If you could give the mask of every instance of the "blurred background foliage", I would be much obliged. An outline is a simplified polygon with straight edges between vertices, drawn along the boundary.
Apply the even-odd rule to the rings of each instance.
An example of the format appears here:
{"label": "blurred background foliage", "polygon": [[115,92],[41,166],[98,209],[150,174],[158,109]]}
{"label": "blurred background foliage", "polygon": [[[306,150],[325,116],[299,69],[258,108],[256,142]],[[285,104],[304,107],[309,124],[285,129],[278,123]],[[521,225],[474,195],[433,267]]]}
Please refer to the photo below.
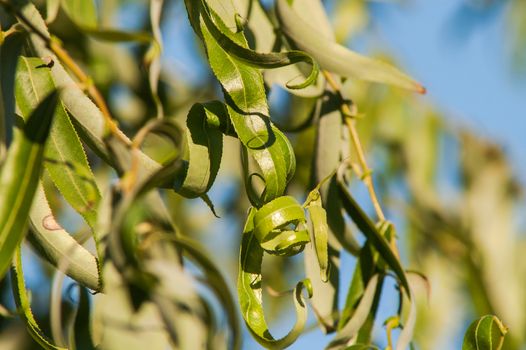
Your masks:
{"label": "blurred background foliage", "polygon": [[[387,210],[387,216],[396,222],[403,265],[428,277],[430,297],[419,300],[415,342],[417,349],[443,349],[460,348],[461,337],[471,320],[486,313],[498,315],[510,331],[503,349],[526,349],[526,280],[524,200],[525,179],[510,162],[510,158],[499,144],[456,121],[431,100],[392,88],[349,80],[342,87],[343,94],[357,106],[359,114],[358,128],[380,192],[380,201]],[[50,30],[61,39],[69,52],[90,74],[109,103],[111,111],[127,134],[132,135],[157,113],[152,99],[144,59],[148,46],[137,43],[110,43],[94,39],[82,33],[61,9],[50,24]],[[243,190],[238,145],[227,137],[220,172],[209,195],[222,219],[216,219],[201,200],[184,200],[172,191],[164,193],[170,210],[181,232],[198,240],[207,248],[212,259],[226,276],[231,286],[235,285],[240,234],[248,202]],[[221,97],[221,89],[207,66],[202,46],[197,41],[189,25],[182,0],[165,1],[161,22],[162,33],[165,42],[159,92],[167,116],[183,124],[191,104]],[[526,2],[522,0],[466,0],[458,2],[458,11],[451,19],[451,29],[459,38],[464,31],[477,29],[499,16],[505,16],[508,25],[502,39],[510,43],[508,68],[519,75],[526,70]],[[353,0],[331,0],[325,2],[338,42],[358,48],[375,36],[377,1]],[[148,3],[143,0],[98,0],[98,9],[101,26],[149,32]],[[26,268],[34,312],[46,331],[49,324],[50,300],[55,271],[28,250]],[[278,126],[292,130],[310,117],[314,99],[292,95],[278,85],[273,85],[268,92],[272,116]],[[296,174],[289,186],[289,192],[302,198],[312,186],[312,163],[315,140],[315,127],[308,126],[288,135],[293,143],[298,163]],[[26,334],[22,323],[10,317],[7,310],[14,308],[8,281],[3,279],[0,286],[2,312],[6,317],[0,317],[0,349],[30,349],[37,348]],[[270,256],[264,260],[263,272],[267,288],[280,291],[291,288],[289,280],[298,280],[303,270],[303,260],[297,257],[285,259]],[[63,226],[79,237],[90,230],[56,191],[51,204]],[[272,327],[278,333],[291,318],[291,310],[283,298],[265,295],[266,311]],[[160,162],[173,155],[170,142],[158,136],[151,136],[145,142],[144,151]],[[66,279],[61,304],[64,317],[70,317],[79,298],[70,280]],[[111,183],[116,175],[91,153],[88,157],[99,183]],[[316,348],[323,336],[311,320],[309,331],[291,348]],[[350,281],[354,265],[352,256],[343,256],[341,260],[342,280]],[[356,184],[353,188],[364,207],[372,211],[363,188]],[[386,1],[381,5],[409,7],[419,1]],[[385,346],[385,331],[380,328],[373,333],[378,346]],[[381,299],[386,305],[396,297],[394,289]],[[390,52],[377,50],[375,54],[389,61]],[[248,349],[256,346],[247,334],[244,347]],[[394,311],[381,309],[379,319],[388,317]],[[45,1],[36,1],[42,13],[46,13]],[[149,348],[159,348],[145,338]],[[273,1],[262,1],[269,7]]]}

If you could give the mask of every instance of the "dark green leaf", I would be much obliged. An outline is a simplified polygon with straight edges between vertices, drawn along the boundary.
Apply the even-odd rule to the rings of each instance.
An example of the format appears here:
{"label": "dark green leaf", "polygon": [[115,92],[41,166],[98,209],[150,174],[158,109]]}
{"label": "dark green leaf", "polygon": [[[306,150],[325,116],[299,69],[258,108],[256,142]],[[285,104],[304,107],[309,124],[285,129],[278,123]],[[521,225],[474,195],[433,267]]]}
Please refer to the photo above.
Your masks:
{"label": "dark green leaf", "polygon": [[371,244],[378,252],[387,265],[395,272],[406,292],[410,295],[410,288],[405,274],[398,259],[391,249],[389,244],[369,218],[354,199],[348,190],[342,179],[338,182],[340,197],[344,208],[355,223],[365,236],[367,237]]}
{"label": "dark green leaf", "polygon": [[5,274],[15,250],[26,234],[29,213],[34,194],[36,190],[43,165],[45,142],[49,133],[58,98],[58,94],[54,92],[42,100],[42,101],[29,117],[21,130],[16,130],[13,141],[10,147],[0,175],[0,277]]}
{"label": "dark green leaf", "polygon": [[508,331],[507,329],[497,317],[492,315],[486,315],[475,321],[470,325],[465,334],[463,343],[462,350],[501,350],[504,341],[504,337]]}

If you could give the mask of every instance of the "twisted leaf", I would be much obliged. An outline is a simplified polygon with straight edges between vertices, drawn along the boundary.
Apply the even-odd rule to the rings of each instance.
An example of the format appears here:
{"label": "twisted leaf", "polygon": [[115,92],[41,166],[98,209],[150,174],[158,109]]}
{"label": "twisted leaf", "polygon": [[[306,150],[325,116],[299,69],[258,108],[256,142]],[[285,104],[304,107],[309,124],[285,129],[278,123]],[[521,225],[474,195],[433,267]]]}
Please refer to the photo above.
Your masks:
{"label": "twisted leaf", "polygon": [[305,325],[307,318],[307,311],[302,292],[305,287],[310,297],[312,293],[310,282],[307,280],[300,282],[295,286],[293,297],[296,314],[296,323],[288,334],[282,338],[278,339],[273,338],[268,328],[265,318],[262,304],[261,267],[263,255],[263,251],[256,238],[254,232],[254,218],[257,211],[252,207],[249,212],[243,233],[239,262],[238,285],[238,293],[241,312],[247,326],[254,337],[262,346],[272,349],[282,349],[294,343],[301,333]]}
{"label": "twisted leaf", "polygon": [[219,102],[215,101],[209,103],[193,105],[188,114],[186,123],[185,150],[183,157],[184,162],[183,169],[174,185],[174,189],[184,196],[191,198],[198,197],[206,194],[212,185],[218,172],[221,161],[223,144],[222,130],[226,132],[228,127],[226,123],[228,119],[224,105]]}
{"label": "twisted leaf", "polygon": [[248,48],[241,35],[237,39],[207,4],[205,0],[200,0],[204,11],[201,11],[201,17],[206,26],[208,31],[216,41],[227,53],[245,64],[259,68],[278,68],[302,62],[309,63],[312,67],[310,74],[304,82],[297,84],[292,84],[288,83],[287,87],[291,89],[302,89],[316,82],[319,71],[318,65],[311,56],[301,51],[295,50],[283,52],[259,53]]}
{"label": "twisted leaf", "polygon": [[254,219],[254,234],[264,250],[271,254],[288,256],[297,254],[303,250],[305,245],[309,242],[309,236],[308,232],[304,226],[305,220],[304,210],[294,198],[289,196],[283,196],[275,199],[265,205],[255,212]]}
{"label": "twisted leaf", "polygon": [[[260,168],[265,184],[265,189],[258,202],[252,204],[259,206],[282,195],[288,182],[294,173],[295,167],[295,158],[289,141],[270,121],[263,80],[260,71],[242,62],[225,51],[210,32],[202,15],[198,23],[195,5],[186,0],[187,7],[194,29],[198,28],[204,39],[210,65],[214,73],[222,85],[225,92],[228,112],[237,135],[248,152],[256,161]],[[228,34],[229,38],[244,47],[249,47],[242,33],[233,33],[227,30],[222,32]],[[219,18],[214,18],[218,27],[225,28],[225,26]]]}

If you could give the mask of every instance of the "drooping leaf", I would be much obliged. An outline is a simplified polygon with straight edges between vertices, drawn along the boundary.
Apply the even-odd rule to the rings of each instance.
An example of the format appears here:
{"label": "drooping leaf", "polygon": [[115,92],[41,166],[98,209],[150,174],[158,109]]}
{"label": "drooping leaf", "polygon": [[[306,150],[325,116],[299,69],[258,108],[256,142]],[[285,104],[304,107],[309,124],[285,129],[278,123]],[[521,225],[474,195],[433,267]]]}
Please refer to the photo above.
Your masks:
{"label": "drooping leaf", "polygon": [[30,231],[28,235],[28,240],[41,257],[45,259],[55,267],[63,269],[63,272],[80,284],[94,291],[101,291],[102,287],[102,282],[100,279],[97,259],[58,224],[46,199],[44,191],[40,184],[36,190],[33,204],[30,213]]}
{"label": "drooping leaf", "polygon": [[463,342],[462,350],[498,350],[502,349],[504,338],[507,332],[507,329],[497,317],[492,315],[485,315],[472,323],[466,331]]}
{"label": "drooping leaf", "polygon": [[[96,224],[97,209],[100,198],[100,194],[94,177],[89,166],[84,150],[76,132],[62,104],[60,102],[55,112],[55,121],[51,130],[45,153],[45,167],[56,186],[71,206],[85,219],[89,226],[93,229]],[[40,58],[34,58],[22,57],[20,61],[17,76],[16,92],[17,104],[23,118],[27,118],[31,110],[39,103],[41,99],[55,88],[49,69],[45,66]]]}
{"label": "drooping leaf", "polygon": [[26,234],[29,212],[43,166],[45,142],[48,136],[58,98],[58,94],[54,92],[44,98],[28,118],[22,129],[17,129],[0,174],[0,277],[5,274],[15,250]]}
{"label": "drooping leaf", "polygon": [[310,283],[307,280],[297,283],[293,296],[296,314],[296,322],[292,329],[283,338],[277,339],[272,337],[265,319],[262,303],[261,267],[263,255],[263,251],[254,235],[254,218],[256,210],[251,208],[248,215],[243,234],[239,262],[238,284],[237,288],[241,312],[247,326],[252,334],[259,343],[264,346],[271,349],[282,349],[292,344],[300,335],[305,325],[307,318],[307,311],[302,292],[305,287],[310,297],[312,294]]}
{"label": "drooping leaf", "polygon": [[389,244],[355,200],[350,193],[342,179],[339,179],[338,183],[340,198],[342,201],[343,206],[351,218],[366,237],[367,237],[371,244],[378,252],[387,265],[394,271],[407,293],[410,293],[409,285],[405,274],[398,259],[391,249]]}
{"label": "drooping leaf", "polygon": [[[201,18],[199,23],[193,23],[195,27],[199,28],[203,36],[211,68],[225,90],[225,96],[228,112],[237,135],[243,145],[258,164],[265,184],[265,188],[258,201],[253,205],[260,206],[282,195],[288,182],[295,170],[295,158],[289,141],[270,121],[263,80],[259,70],[240,61],[225,51],[210,32],[207,26]],[[233,33],[228,31],[229,37],[239,45],[247,47],[247,43],[242,33]],[[187,6],[191,20],[195,5],[187,2]],[[219,18],[215,18],[217,25],[223,27]]]}
{"label": "drooping leaf", "polygon": [[[93,102],[79,87],[75,81],[64,68],[53,52],[49,50],[45,43],[35,34],[29,36],[31,45],[39,57],[50,57],[54,63],[51,69],[51,74],[58,89],[62,89],[61,99],[66,109],[72,116],[72,121],[82,140],[102,158],[106,162],[121,172],[129,168],[130,157],[123,157],[120,153],[118,158],[109,152],[106,144],[107,130],[105,126],[105,120],[101,112]],[[21,13],[27,18],[31,18],[32,23],[38,31],[48,38],[50,36],[46,25],[40,14],[33,4],[29,3],[24,0],[12,0],[16,5],[21,7]],[[154,173],[160,169],[160,165],[142,152],[139,152],[138,158],[140,163],[139,174],[140,178],[146,177]],[[119,145],[120,149],[125,149],[124,145]]]}
{"label": "drooping leaf", "polygon": [[306,209],[308,210],[312,225],[312,235],[314,246],[320,269],[322,281],[327,282],[329,278],[329,268],[328,245],[328,232],[327,215],[325,210],[322,205],[321,196],[317,188],[310,192],[306,201]]}
{"label": "drooping leaf", "polygon": [[293,89],[299,89],[304,88],[316,82],[319,69],[317,64],[309,55],[304,52],[295,50],[282,52],[260,53],[250,49],[244,40],[242,40],[243,36],[239,36],[238,41],[220,19],[206,3],[206,0],[200,0],[202,4],[201,16],[208,32],[223,49],[227,54],[248,65],[260,68],[277,68],[302,62],[309,63],[312,67],[310,74],[304,82],[297,84],[288,83],[287,87]]}
{"label": "drooping leaf", "polygon": [[359,330],[366,321],[374,302],[379,280],[379,275],[374,275],[369,281],[363,292],[363,294],[359,301],[354,313],[350,319],[343,328],[339,329],[338,334],[328,347],[328,349],[340,349],[344,348],[348,341],[357,335]]}
{"label": "drooping leaf", "polygon": [[221,162],[223,143],[222,127],[227,128],[228,117],[224,105],[217,101],[201,104],[195,104],[190,110],[187,116],[185,141],[185,149],[183,157],[184,163],[184,169],[174,185],[174,189],[182,195],[190,198],[202,196],[207,193],[214,181],[218,171]]}
{"label": "drooping leaf", "polygon": [[92,341],[91,328],[88,326],[90,322],[90,311],[91,303],[89,294],[87,289],[83,287],[79,287],[79,298],[77,307],[75,311],[74,317],[70,325],[70,336],[69,345],[70,350],[95,350],[96,348]]}
{"label": "drooping leaf", "polygon": [[21,251],[21,247],[17,246],[13,262],[13,266],[11,274],[13,293],[16,304],[21,316],[26,324],[27,329],[32,338],[44,349],[49,350],[68,350],[65,348],[59,347],[53,344],[53,342],[42,332],[35,319],[31,310],[29,298],[26,289],[22,267]]}
{"label": "drooping leaf", "polygon": [[276,0],[277,12],[283,31],[294,43],[298,48],[312,55],[322,68],[339,75],[343,77],[349,77],[356,78],[368,81],[395,85],[407,89],[423,93],[425,92],[425,88],[408,76],[389,64],[360,55],[342,46],[320,34],[309,22],[308,19],[304,19],[292,9],[287,0]]}
{"label": "drooping leaf", "polygon": [[7,148],[12,138],[12,128],[14,124],[15,114],[15,98],[14,93],[15,77],[15,73],[17,69],[18,57],[26,36],[18,33],[13,33],[3,40],[0,44],[0,166],[6,154]]}

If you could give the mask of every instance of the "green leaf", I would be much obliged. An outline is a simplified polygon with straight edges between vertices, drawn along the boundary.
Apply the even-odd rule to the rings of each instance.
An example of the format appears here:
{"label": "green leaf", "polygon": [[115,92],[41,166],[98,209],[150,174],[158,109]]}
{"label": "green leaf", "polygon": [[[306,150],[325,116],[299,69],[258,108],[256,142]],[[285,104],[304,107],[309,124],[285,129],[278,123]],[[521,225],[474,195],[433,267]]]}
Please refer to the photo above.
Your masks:
{"label": "green leaf", "polygon": [[[54,64],[51,70],[51,74],[58,89],[62,89],[61,99],[65,107],[72,117],[72,121],[82,140],[102,158],[106,162],[117,169],[121,173],[130,167],[130,163],[129,150],[122,145],[118,145],[121,152],[116,154],[109,151],[106,144],[107,130],[105,126],[105,120],[101,112],[88,96],[80,89],[74,79],[71,78],[55,55],[50,51],[42,40],[37,35],[32,35],[30,38],[31,45],[39,57],[52,57]],[[40,14],[33,4],[27,2],[22,0],[14,0],[17,5],[23,5],[21,12],[26,18],[31,18],[32,23],[44,36],[49,37],[49,33],[46,25]],[[142,152],[139,152],[139,178],[148,177],[160,169],[160,165]]]}
{"label": "green leaf", "polygon": [[14,139],[10,147],[0,175],[0,277],[5,274],[16,248],[20,244],[26,233],[29,213],[34,194],[36,190],[43,165],[45,142],[48,136],[59,94],[53,92],[45,98],[31,114],[22,128],[15,131]]}
{"label": "green leaf", "polygon": [[368,81],[394,85],[421,93],[425,93],[425,88],[411,78],[394,67],[384,62],[368,58],[352,51],[320,34],[315,27],[310,24],[309,20],[303,18],[291,8],[287,0],[277,0],[277,12],[283,32],[291,39],[298,48],[308,53],[320,64],[321,68],[329,71],[344,77],[350,77]]}
{"label": "green leaf", "polygon": [[344,208],[357,226],[367,238],[371,244],[378,252],[387,265],[395,272],[406,292],[410,295],[410,290],[406,275],[398,259],[391,249],[389,244],[369,218],[351,195],[342,179],[339,179],[338,184],[340,197]]}
{"label": "green leaf", "polygon": [[14,124],[15,114],[15,98],[14,93],[15,77],[15,73],[17,69],[18,57],[26,37],[25,35],[14,33],[5,38],[0,45],[0,166],[6,154],[8,145],[11,141],[12,137],[12,128]]}
{"label": "green leaf", "polygon": [[379,275],[374,275],[369,281],[363,292],[363,294],[358,303],[354,313],[352,316],[343,328],[339,329],[338,334],[333,341],[329,344],[328,349],[339,349],[346,345],[348,341],[357,335],[359,330],[364,324],[369,316],[372,307],[375,300],[375,296],[377,292],[377,288],[379,285]]}
{"label": "green leaf", "polygon": [[53,23],[56,18],[58,14],[60,8],[60,4],[61,0],[46,0],[46,23]]}
{"label": "green leaf", "polygon": [[243,234],[239,262],[238,287],[238,296],[242,314],[247,326],[254,337],[262,346],[272,349],[282,349],[294,343],[301,333],[305,325],[307,318],[307,311],[305,301],[302,295],[302,291],[305,287],[311,297],[312,293],[310,282],[307,280],[300,282],[295,286],[293,297],[296,314],[296,322],[292,329],[283,338],[277,339],[272,337],[268,328],[265,318],[262,304],[261,265],[263,257],[263,251],[254,235],[254,218],[256,210],[251,208],[248,215]]}
{"label": "green leaf", "polygon": [[501,350],[504,341],[504,337],[508,331],[507,329],[497,317],[492,315],[485,315],[472,323],[467,330],[465,334],[463,343],[462,350]]}
{"label": "green leaf", "polygon": [[266,204],[254,213],[254,234],[263,249],[270,254],[289,256],[294,255],[300,252],[304,249],[305,244],[309,242],[309,235],[304,226],[305,220],[305,214],[303,209],[293,197],[287,196],[283,196],[275,199]]}
{"label": "green leaf", "polygon": [[[247,65],[225,51],[210,32],[207,25],[201,20],[199,26],[204,39],[211,68],[226,92],[225,96],[228,112],[237,135],[243,145],[258,164],[265,182],[265,189],[258,200],[254,204],[258,207],[283,194],[287,184],[295,171],[295,158],[289,141],[270,121],[263,80],[261,74],[257,69]],[[229,32],[230,38],[246,48],[248,46],[242,33],[235,33]],[[192,19],[193,5],[187,2],[187,7]],[[219,18],[215,18],[216,23],[222,23]]]}
{"label": "green leaf", "polygon": [[295,50],[283,52],[259,53],[249,48],[242,36],[237,37],[224,24],[221,20],[206,3],[206,0],[201,0],[202,7],[201,16],[209,34],[214,38],[217,43],[227,54],[248,65],[259,68],[276,68],[302,62],[308,63],[313,67],[307,79],[303,82],[298,84],[287,84],[287,87],[293,89],[301,89],[315,83],[319,70],[317,63],[312,58],[312,57],[304,52]]}
{"label": "green leaf", "polygon": [[185,145],[185,149],[183,157],[184,163],[183,170],[174,185],[174,189],[185,197],[193,198],[202,196],[208,192],[214,181],[218,172],[221,161],[223,144],[223,139],[221,127],[228,128],[224,126],[228,119],[225,107],[222,103],[216,101],[203,104],[194,104],[188,114],[186,124]]}
{"label": "green leaf", "polygon": [[28,235],[28,240],[40,256],[62,271],[78,283],[94,291],[101,291],[102,285],[99,274],[97,259],[57,223],[46,199],[44,191],[40,184],[36,190],[34,199],[30,214],[30,231]]}
{"label": "green leaf", "polygon": [[322,281],[327,282],[329,278],[329,268],[328,245],[328,232],[327,215],[325,210],[322,205],[321,196],[319,191],[317,188],[310,192],[307,199],[306,209],[308,210],[312,225],[312,239],[316,253],[317,258],[319,263]]}
{"label": "green leaf", "polygon": [[31,310],[29,299],[26,289],[22,267],[21,250],[20,246],[17,246],[13,262],[12,275],[11,273],[13,293],[16,304],[21,316],[26,324],[27,329],[32,338],[44,349],[49,350],[66,350],[65,348],[59,347],[53,344],[51,340],[42,332],[35,319]]}
{"label": "green leaf", "polygon": [[64,10],[73,22],[80,27],[94,28],[98,25],[97,15],[97,11],[94,0],[62,0],[62,6]]}
{"label": "green leaf", "polygon": [[79,287],[79,300],[74,316],[73,321],[70,325],[70,350],[94,350],[95,346],[93,343],[91,333],[91,328],[88,326],[90,321],[90,296],[87,289],[83,287]]}
{"label": "green leaf", "polygon": [[[91,228],[95,229],[98,204],[100,200],[100,194],[94,177],[89,166],[84,150],[77,134],[62,104],[60,102],[55,112],[55,121],[51,130],[45,153],[45,166],[53,182],[68,202],[86,221]],[[17,104],[24,119],[36,105],[40,102],[41,98],[54,89],[54,83],[49,70],[40,58],[32,58],[22,57],[20,61],[17,76],[16,92]]]}

